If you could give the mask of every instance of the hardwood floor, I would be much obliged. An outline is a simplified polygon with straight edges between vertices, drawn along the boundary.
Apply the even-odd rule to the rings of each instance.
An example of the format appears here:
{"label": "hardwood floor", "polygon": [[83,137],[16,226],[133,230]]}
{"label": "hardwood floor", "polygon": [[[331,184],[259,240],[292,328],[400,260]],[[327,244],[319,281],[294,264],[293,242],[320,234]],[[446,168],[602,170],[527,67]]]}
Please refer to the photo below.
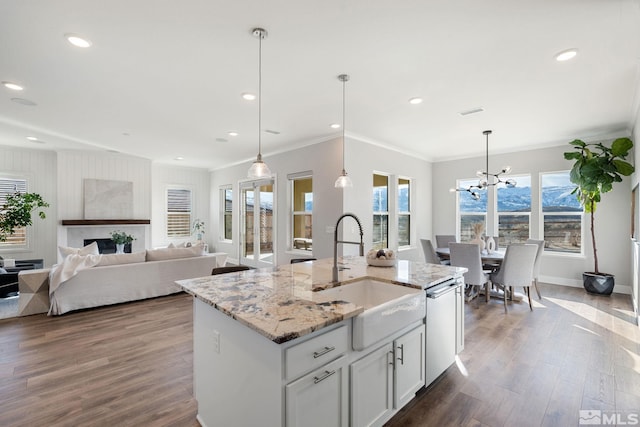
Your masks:
{"label": "hardwood floor", "polygon": [[[593,297],[580,289],[542,285],[543,301],[534,300],[534,311],[530,312],[526,303],[512,304],[505,316],[501,301],[466,305],[466,347],[459,360],[466,375],[454,364],[430,389],[421,391],[415,399],[389,422],[387,426],[578,426],[579,409],[618,411],[624,422],[629,413],[640,413],[640,330],[633,322],[629,296]],[[0,321],[0,426],[198,426],[192,383],[192,299],[184,293],[172,296],[51,317],[40,315]]]}

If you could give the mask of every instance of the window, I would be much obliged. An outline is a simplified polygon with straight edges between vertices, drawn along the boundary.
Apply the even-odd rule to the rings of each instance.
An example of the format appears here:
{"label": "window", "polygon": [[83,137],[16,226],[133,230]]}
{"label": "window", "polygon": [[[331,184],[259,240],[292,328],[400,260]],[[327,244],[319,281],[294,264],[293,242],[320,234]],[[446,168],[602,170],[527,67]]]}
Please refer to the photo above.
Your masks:
{"label": "window", "polygon": [[498,230],[499,242],[496,242],[500,248],[512,243],[524,243],[530,236],[531,198],[531,179],[530,175],[511,176],[517,182],[517,186],[512,188],[506,187],[503,182],[496,185],[498,221]]}
{"label": "window", "polygon": [[582,207],[576,198],[571,192],[576,186],[570,182],[568,170],[563,172],[545,173],[541,174],[541,202],[543,222],[543,237],[545,241],[545,251],[572,253],[582,253],[581,243],[582,229]]}
{"label": "window", "polygon": [[167,236],[171,238],[180,237],[187,237],[191,235],[191,225],[192,201],[191,190],[180,188],[169,188],[167,191]]}
{"label": "window", "polygon": [[388,219],[389,215],[388,208],[388,193],[389,177],[385,175],[375,174],[373,176],[373,228],[372,237],[373,249],[377,249],[388,248]]}
{"label": "window", "polygon": [[[472,197],[470,192],[462,191],[457,193],[458,197],[459,226],[461,242],[468,242],[475,238],[474,229],[474,223],[484,223],[486,231],[487,194],[486,187],[485,189],[477,191],[480,199],[476,200]],[[478,185],[478,178],[467,180],[459,180],[457,188],[467,188]]]}
{"label": "window", "polygon": [[291,221],[292,226],[290,247],[294,249],[310,251],[312,248],[312,222],[313,200],[313,183],[311,177],[307,176],[305,177],[298,177],[290,178],[292,195],[292,205],[291,210],[292,214]]}
{"label": "window", "polygon": [[221,222],[220,227],[222,231],[221,240],[232,242],[232,223],[233,201],[233,191],[231,187],[225,187],[220,189],[220,199],[221,215],[220,213]]}
{"label": "window", "polygon": [[398,202],[398,247],[410,246],[411,220],[410,188],[411,184],[410,180],[405,178],[398,178],[398,190],[397,194]]}
{"label": "window", "polygon": [[[17,192],[22,193],[27,193],[27,181],[23,179],[5,178],[0,178],[0,207],[6,203],[6,196]],[[0,248],[8,248],[25,247],[27,244],[27,231],[26,227],[21,227],[15,229],[13,234],[7,236],[6,240],[0,243]]]}

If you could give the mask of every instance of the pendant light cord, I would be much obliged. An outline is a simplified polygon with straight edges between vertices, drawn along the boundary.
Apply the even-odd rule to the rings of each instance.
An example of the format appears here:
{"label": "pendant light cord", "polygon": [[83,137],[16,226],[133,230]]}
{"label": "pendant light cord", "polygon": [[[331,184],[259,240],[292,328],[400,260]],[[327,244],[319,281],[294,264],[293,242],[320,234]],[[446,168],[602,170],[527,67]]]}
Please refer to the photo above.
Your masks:
{"label": "pendant light cord", "polygon": [[263,33],[261,32],[258,37],[259,41],[259,67],[258,90],[258,105],[259,109],[258,116],[258,140],[259,146],[258,159],[261,160],[261,116],[262,98],[261,94],[262,78],[262,45]]}
{"label": "pendant light cord", "polygon": [[345,104],[346,94],[346,78],[342,80],[343,85],[342,108],[342,164],[342,173],[345,174],[345,113],[346,107],[345,109],[346,102]]}

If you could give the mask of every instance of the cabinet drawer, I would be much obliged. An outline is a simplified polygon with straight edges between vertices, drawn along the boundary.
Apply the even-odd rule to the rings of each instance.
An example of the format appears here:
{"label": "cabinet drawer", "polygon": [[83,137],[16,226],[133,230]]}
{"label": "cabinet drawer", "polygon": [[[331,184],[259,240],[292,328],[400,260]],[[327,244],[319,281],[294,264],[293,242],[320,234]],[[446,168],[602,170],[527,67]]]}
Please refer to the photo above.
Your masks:
{"label": "cabinet drawer", "polygon": [[285,374],[288,381],[292,380],[337,358],[346,353],[348,346],[348,330],[346,326],[342,326],[336,329],[289,348],[285,352]]}

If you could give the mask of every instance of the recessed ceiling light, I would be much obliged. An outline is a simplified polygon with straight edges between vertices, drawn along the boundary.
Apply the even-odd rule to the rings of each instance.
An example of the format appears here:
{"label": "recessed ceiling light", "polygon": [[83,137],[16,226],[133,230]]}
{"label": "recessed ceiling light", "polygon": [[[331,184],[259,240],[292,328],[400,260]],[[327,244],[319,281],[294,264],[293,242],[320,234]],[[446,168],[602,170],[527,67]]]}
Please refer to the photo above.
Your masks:
{"label": "recessed ceiling light", "polygon": [[33,136],[27,136],[26,139],[30,141],[38,141],[38,138]]}
{"label": "recessed ceiling light", "polygon": [[27,99],[19,98],[11,98],[11,101],[18,103],[22,105],[29,106],[35,106],[38,105],[34,102]]}
{"label": "recessed ceiling light", "polygon": [[233,137],[238,136],[238,132],[233,131],[229,131],[231,132],[228,132],[228,135]]}
{"label": "recessed ceiling light", "polygon": [[558,61],[565,61],[569,60],[573,58],[577,55],[579,49],[573,48],[562,51],[557,54],[556,53],[555,59]]}
{"label": "recessed ceiling light", "polygon": [[174,159],[180,161],[184,160],[184,158],[185,157],[179,156]]}
{"label": "recessed ceiling light", "polygon": [[66,40],[73,45],[77,47],[83,48],[87,48],[91,46],[92,42],[91,41],[80,36],[76,34],[70,33],[66,33],[65,36]]}
{"label": "recessed ceiling light", "polygon": [[6,81],[3,81],[2,84],[7,88],[16,91],[22,91],[24,88],[21,86],[15,83]]}
{"label": "recessed ceiling light", "polygon": [[334,129],[338,129],[342,126],[340,124],[336,123],[332,124],[329,126]]}
{"label": "recessed ceiling light", "polygon": [[413,105],[417,105],[422,103],[423,101],[423,99],[419,97],[414,97],[409,99],[409,103]]}
{"label": "recessed ceiling light", "polygon": [[246,100],[250,100],[251,101],[256,99],[256,95],[251,93],[243,93],[242,96],[242,98]]}

